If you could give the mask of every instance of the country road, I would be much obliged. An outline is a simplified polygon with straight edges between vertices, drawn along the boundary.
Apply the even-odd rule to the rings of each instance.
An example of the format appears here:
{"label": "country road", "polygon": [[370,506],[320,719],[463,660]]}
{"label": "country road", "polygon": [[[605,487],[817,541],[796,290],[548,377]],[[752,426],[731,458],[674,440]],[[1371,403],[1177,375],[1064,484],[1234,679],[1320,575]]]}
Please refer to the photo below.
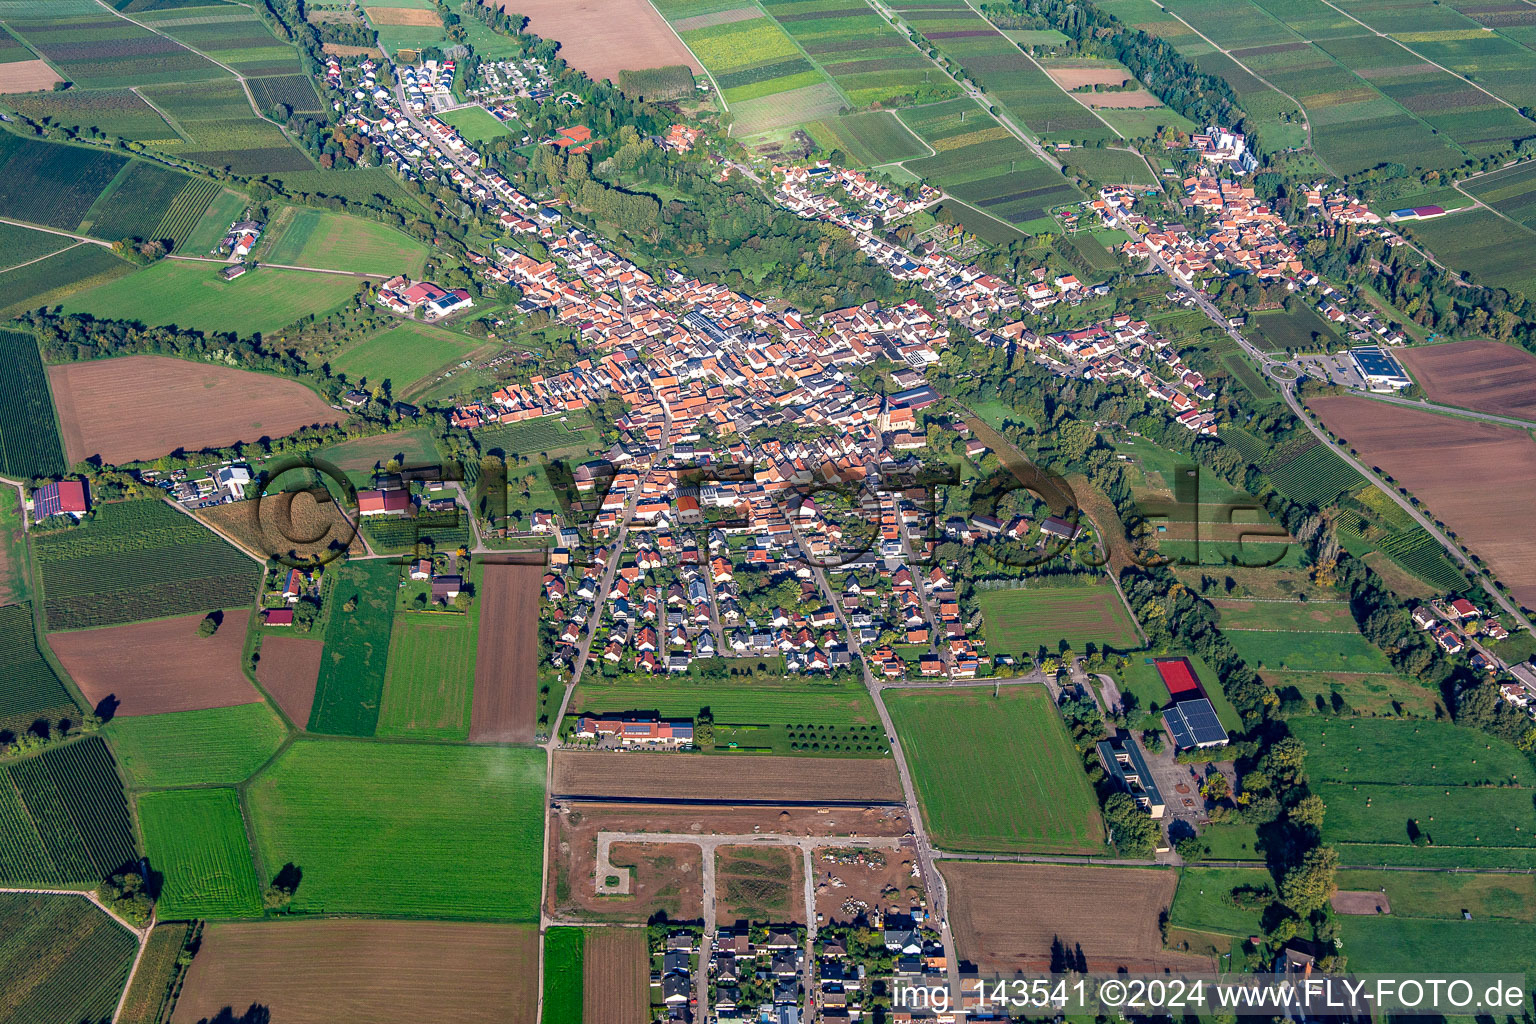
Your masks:
{"label": "country road", "polygon": [[1536,629],[1515,603],[1503,595],[1488,576],[1476,567],[1455,542],[1415,505],[1337,442],[1319,425],[1314,423],[1295,391],[1295,381],[1276,377],[1273,370],[1280,364],[1242,335],[1215,306],[1203,292],[1181,283],[1161,256],[1153,253],[1152,260],[1182,292],[1190,296],[1207,316],[1227,333],[1275,382],[1286,404],[1298,421],[1311,433],[1398,505],[1419,525],[1425,529],[1457,564],[1473,574],[1486,593],[1520,625],[1536,633]]}
{"label": "country road", "polygon": [[1360,395],[1372,400],[1460,418],[1479,420],[1524,430],[1536,430],[1536,421],[1504,416],[1393,395],[1374,393]]}

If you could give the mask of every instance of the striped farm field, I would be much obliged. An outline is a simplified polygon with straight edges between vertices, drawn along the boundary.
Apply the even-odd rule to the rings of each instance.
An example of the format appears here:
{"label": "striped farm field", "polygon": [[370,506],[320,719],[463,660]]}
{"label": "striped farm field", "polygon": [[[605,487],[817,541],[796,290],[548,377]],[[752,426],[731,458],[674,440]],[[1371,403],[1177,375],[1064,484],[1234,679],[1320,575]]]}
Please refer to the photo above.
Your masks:
{"label": "striped farm field", "polygon": [[391,559],[342,565],[332,570],[336,577],[331,599],[354,605],[352,613],[331,616],[326,627],[325,650],[308,727],[310,731],[343,735],[372,736],[377,729],[401,568]]}
{"label": "striped farm field", "polygon": [[1514,167],[1479,177],[1464,184],[1467,191],[1499,212],[1536,230],[1536,162],[1526,162]]}
{"label": "striped farm field", "polygon": [[50,665],[39,651],[36,643],[31,604],[0,606],[0,663],[6,667],[0,677],[0,723],[18,730],[28,728],[37,717],[51,718],[72,716],[77,710],[74,701]]}
{"label": "striped farm field", "polygon": [[1012,686],[995,698],[990,690],[887,690],[887,706],[911,766],[923,816],[937,847],[975,852],[1095,853],[1103,848],[1104,835],[1097,802],[1070,738],[1046,688],[1040,686]]}
{"label": "striped farm field", "polygon": [[480,609],[478,600],[468,612],[403,612],[395,616],[377,731],[379,735],[427,736],[450,739],[465,739],[470,733],[471,697],[475,675],[477,635]]}
{"label": "striped farm field", "polygon": [[186,239],[220,191],[220,185],[207,179],[197,178],[190,180],[166,208],[151,237],[174,240],[179,246]]}
{"label": "striped farm field", "polygon": [[262,912],[262,902],[236,791],[232,787],[149,792],[138,796],[137,809],[150,866],[164,877],[155,912],[163,920],[257,916]]}
{"label": "striped farm field", "polygon": [[847,0],[798,0],[792,3],[767,4],[763,8],[798,45],[826,72],[857,110],[876,105],[888,108],[951,98],[959,89],[879,13],[865,5]]}
{"label": "striped farm field", "polygon": [[0,474],[24,479],[62,475],[67,466],[37,339],[30,333],[0,330],[0,362],[7,370],[0,378]]}
{"label": "striped farm field", "polygon": [[89,523],[69,530],[40,536],[34,546],[46,594],[45,609],[50,630],[75,629],[244,606],[251,602],[259,572],[252,560],[212,534],[193,519],[155,500],[103,504]]}
{"label": "striped farm field", "polygon": [[126,238],[157,239],[161,237],[154,233],[163,216],[163,212],[190,183],[188,176],[144,161],[137,160],[130,163],[87,213],[80,227],[82,231],[110,241]]}
{"label": "striped farm field", "polygon": [[54,1024],[70,1022],[111,1020],[137,952],[137,941],[132,933],[81,896],[28,893],[0,893],[0,979],[0,1019],[12,1024]]}
{"label": "striped farm field", "polygon": [[93,885],[138,859],[126,802],[111,754],[100,737],[92,736],[0,768],[0,882],[9,885]]}

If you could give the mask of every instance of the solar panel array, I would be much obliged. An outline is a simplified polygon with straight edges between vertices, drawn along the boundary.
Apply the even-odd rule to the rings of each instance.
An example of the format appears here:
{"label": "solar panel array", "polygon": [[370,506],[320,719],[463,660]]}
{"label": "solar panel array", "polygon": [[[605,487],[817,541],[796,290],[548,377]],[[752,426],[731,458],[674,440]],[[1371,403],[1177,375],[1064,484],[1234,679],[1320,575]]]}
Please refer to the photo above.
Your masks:
{"label": "solar panel array", "polygon": [[1227,742],[1228,737],[1208,699],[1201,698],[1182,701],[1165,711],[1163,717],[1176,749],[1184,749]]}

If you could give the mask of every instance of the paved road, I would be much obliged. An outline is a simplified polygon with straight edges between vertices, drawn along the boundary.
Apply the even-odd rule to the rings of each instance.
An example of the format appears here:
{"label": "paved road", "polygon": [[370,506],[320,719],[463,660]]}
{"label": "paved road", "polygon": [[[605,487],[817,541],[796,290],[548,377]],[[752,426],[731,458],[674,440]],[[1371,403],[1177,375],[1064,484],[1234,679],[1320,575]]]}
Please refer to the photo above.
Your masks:
{"label": "paved road", "polygon": [[814,850],[820,848],[899,849],[906,840],[896,837],[805,836],[773,833],[716,834],[637,832],[603,832],[598,833],[595,873],[599,879],[615,874],[626,880],[620,890],[627,891],[630,869],[615,867],[611,861],[611,848],[614,842],[626,843],[683,844],[699,847],[701,857],[703,884],[704,933],[701,941],[699,968],[696,975],[698,1009],[696,1019],[708,1019],[708,963],[717,929],[716,904],[717,895],[716,856],[721,846],[767,846],[792,847],[801,851],[803,871],[803,897],[807,930],[804,973],[805,993],[802,1020],[811,1021],[814,969],[814,944],[817,934],[814,894]]}
{"label": "paved road", "polygon": [[1227,317],[1221,313],[1204,293],[1178,282],[1161,256],[1154,254],[1152,260],[1175,284],[1177,288],[1192,297],[1202,311],[1248,353],[1276,383],[1288,407],[1303,426],[1391,499],[1432,536],[1458,565],[1471,572],[1493,601],[1510,614],[1512,619],[1528,630],[1534,629],[1532,624],[1515,603],[1503,595],[1488,576],[1479,570],[1451,539],[1411,502],[1379,478],[1377,474],[1349,453],[1346,447],[1335,442],[1323,428],[1312,422],[1295,392],[1295,382],[1274,377],[1273,369],[1279,364],[1265,352],[1247,340],[1237,328],[1228,325]]}
{"label": "paved road", "polygon": [[1399,396],[1376,393],[1363,393],[1362,396],[1374,400],[1449,416],[1479,420],[1524,430],[1536,429],[1536,421],[1475,411],[1421,400],[1411,399]]}

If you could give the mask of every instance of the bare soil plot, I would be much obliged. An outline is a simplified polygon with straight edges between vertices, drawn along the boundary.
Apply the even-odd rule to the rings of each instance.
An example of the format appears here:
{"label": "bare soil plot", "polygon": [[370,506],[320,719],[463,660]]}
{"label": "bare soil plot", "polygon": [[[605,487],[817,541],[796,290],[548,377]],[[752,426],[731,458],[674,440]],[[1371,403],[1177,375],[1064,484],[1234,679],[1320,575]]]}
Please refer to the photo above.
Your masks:
{"label": "bare soil plot", "polygon": [[250,611],[243,609],[225,610],[222,625],[211,638],[196,635],[203,614],[87,630],[49,634],[48,643],[88,700],[95,706],[110,696],[119,701],[115,715],[138,715],[233,706],[261,701],[261,695],[244,676],[240,663]]}
{"label": "bare soil plot", "polygon": [[1339,890],[1332,896],[1330,901],[1335,912],[1347,915],[1371,915],[1391,913],[1390,899],[1385,892],[1366,890],[1357,890],[1353,891]]}
{"label": "bare soil plot", "polygon": [[583,1024],[632,1024],[647,1019],[650,1010],[649,999],[650,958],[645,930],[636,928],[597,928],[586,932],[583,963],[584,983]]}
{"label": "bare soil plot", "polygon": [[368,6],[364,8],[370,20],[377,26],[441,27],[442,21],[434,10],[381,6]]}
{"label": "bare soil plot", "polygon": [[98,454],[109,464],[159,457],[181,447],[190,451],[271,437],[281,437],[309,424],[338,422],[340,415],[303,384],[269,375],[160,356],[140,355],[48,367],[48,374],[70,463]]}
{"label": "bare soil plot", "polygon": [[1536,357],[1512,345],[1489,341],[1464,341],[1451,344],[1405,348],[1395,353],[1433,401],[1499,414],[1536,420]]}
{"label": "bare soil plot", "polygon": [[887,759],[860,759],[687,754],[560,750],[555,752],[553,793],[583,797],[640,798],[665,802],[673,799],[811,803],[900,802],[903,797],[894,761]]}
{"label": "bare soil plot", "polygon": [[261,685],[276,701],[288,718],[302,730],[310,719],[323,652],[322,640],[293,636],[268,636],[263,637],[255,675]]}
{"label": "bare soil plot", "polygon": [[960,957],[976,962],[983,970],[1042,970],[1049,967],[1052,942],[1058,938],[1073,950],[1080,946],[1091,971],[1185,969],[1212,969],[1210,959],[1163,950],[1158,916],[1170,906],[1177,883],[1175,871],[1051,865],[942,861],[938,862],[951,892],[951,919]]}
{"label": "bare soil plot", "polygon": [[320,488],[318,494],[307,491],[281,493],[254,500],[228,503],[194,511],[195,516],[238,545],[264,559],[276,556],[287,559],[304,560],[327,556],[342,549],[359,556],[366,550],[357,531],[327,492]]}
{"label": "bare soil plot", "polygon": [[893,807],[861,808],[685,806],[637,803],[559,802],[551,813],[546,911],[561,918],[595,921],[644,922],[660,910],[675,920],[697,920],[702,918],[702,877],[699,847],[681,844],[614,843],[610,853],[613,866],[630,868],[631,894],[625,897],[595,894],[596,849],[598,832],[650,832],[745,835],[756,832],[817,836],[902,836],[911,830],[905,810]]}
{"label": "bare soil plot", "polygon": [[1149,109],[1163,106],[1162,101],[1155,95],[1143,89],[1105,93],[1077,94],[1089,107],[1104,109]]}
{"label": "bare soil plot", "polygon": [[1095,85],[1121,85],[1132,77],[1129,73],[1119,68],[1087,68],[1047,67],[1046,74],[1065,90]]}
{"label": "bare soil plot", "polygon": [[798,849],[786,847],[761,847],[725,846],[716,851],[716,891],[717,921],[725,922],[745,921],[776,924],[804,923],[803,888],[803,856]]}
{"label": "bare soil plot", "polygon": [[537,635],[542,565],[486,564],[484,568],[469,739],[473,742],[529,742],[535,737],[539,692]]}
{"label": "bare soil plot", "polygon": [[334,43],[324,43],[322,49],[326,54],[344,57],[355,57],[364,56],[382,59],[382,53],[377,47],[359,46],[352,46]]}
{"label": "bare soil plot", "polygon": [[571,65],[595,78],[616,81],[620,70],[636,70],[673,65],[688,65],[697,74],[703,73],[700,65],[648,0],[501,0],[501,9],[524,15],[529,19],[529,30],[547,39],[561,40],[560,56]]}
{"label": "bare soil plot", "polygon": [[871,911],[909,911],[923,891],[920,878],[913,876],[914,851],[905,843],[899,850],[862,850],[830,847],[816,850],[813,855],[813,877],[815,908],[826,923],[853,923]]}
{"label": "bare soil plot", "polygon": [[1425,504],[1430,512],[1484,560],[1524,606],[1536,606],[1536,537],[1529,532],[1530,509],[1536,506],[1536,445],[1524,431],[1472,422],[1351,396],[1317,398],[1311,404],[1324,423],[1359,452],[1365,465],[1379,467]]}
{"label": "bare soil plot", "polygon": [[330,1024],[341,1019],[356,1024],[394,1024],[438,1019],[493,1024],[532,1024],[536,1016],[539,936],[533,927],[462,923],[344,920],[253,923],[211,923],[204,929],[201,946],[178,1000],[173,1019],[178,1024],[212,1018],[227,1006],[238,1016],[254,1003],[270,1009],[272,1019],[287,1024]]}
{"label": "bare soil plot", "polygon": [[0,93],[21,93],[48,90],[57,82],[61,80],[55,71],[44,60],[37,59],[0,64]]}

